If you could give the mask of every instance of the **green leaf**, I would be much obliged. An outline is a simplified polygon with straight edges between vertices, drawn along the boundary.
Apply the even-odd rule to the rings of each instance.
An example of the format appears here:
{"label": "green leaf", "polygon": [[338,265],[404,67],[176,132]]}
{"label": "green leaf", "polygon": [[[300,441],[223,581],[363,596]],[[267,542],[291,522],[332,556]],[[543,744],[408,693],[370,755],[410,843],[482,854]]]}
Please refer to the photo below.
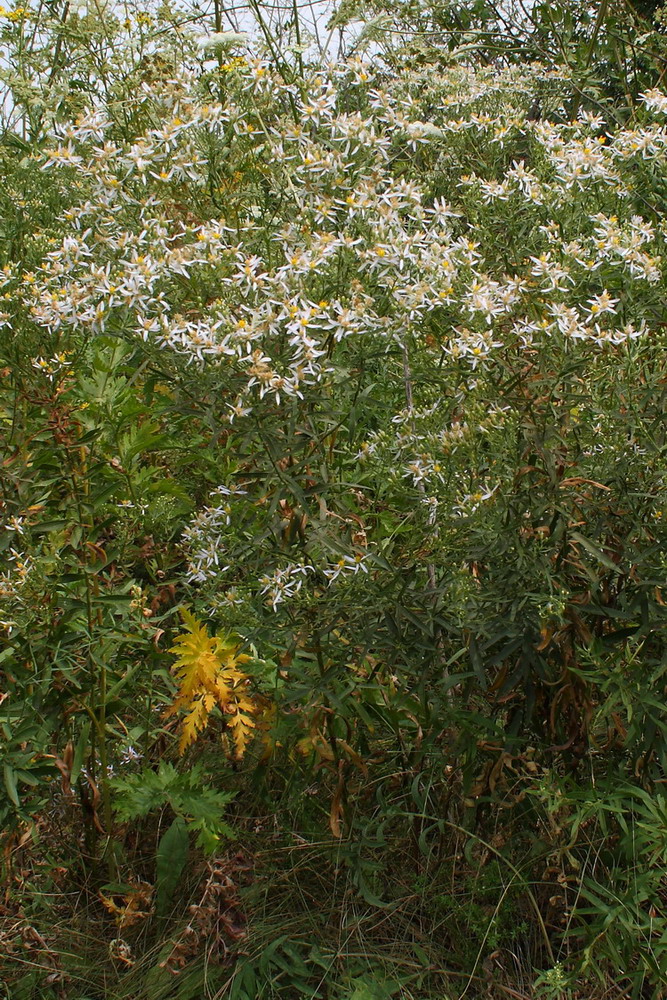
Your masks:
{"label": "green leaf", "polygon": [[80,773],[84,758],[88,745],[88,741],[91,725],[90,719],[87,719],[83,724],[75,749],[74,753],[70,780],[73,785],[76,781]]}
{"label": "green leaf", "polygon": [[7,659],[13,655],[15,651],[15,646],[8,646],[0,652],[0,663]]}
{"label": "green leaf", "polygon": [[3,767],[4,775],[4,783],[9,797],[12,802],[17,808],[20,807],[20,802],[18,794],[15,772],[11,766],[6,762]]}
{"label": "green leaf", "polygon": [[570,535],[571,539],[579,543],[599,561],[604,566],[616,572],[620,572],[619,566],[608,557],[599,547],[576,531],[572,531]]}
{"label": "green leaf", "polygon": [[56,531],[60,531],[67,527],[70,523],[68,520],[61,519],[59,520],[44,521],[34,526],[33,530],[36,534],[47,533]]}
{"label": "green leaf", "polygon": [[189,837],[185,820],[181,816],[177,816],[168,829],[162,836],[158,845],[156,859],[156,877],[157,899],[156,911],[158,916],[164,916],[179,881],[188,856],[189,842]]}

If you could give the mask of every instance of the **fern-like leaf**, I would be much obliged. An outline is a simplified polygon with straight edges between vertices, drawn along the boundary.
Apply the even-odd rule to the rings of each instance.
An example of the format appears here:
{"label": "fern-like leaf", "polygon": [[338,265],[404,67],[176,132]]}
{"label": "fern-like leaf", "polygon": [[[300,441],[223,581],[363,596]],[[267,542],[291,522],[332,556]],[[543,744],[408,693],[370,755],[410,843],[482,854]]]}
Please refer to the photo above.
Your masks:
{"label": "fern-like leaf", "polygon": [[240,711],[238,711],[229,718],[228,723],[231,729],[236,749],[236,756],[241,759],[255,728],[255,723],[253,717]]}
{"label": "fern-like leaf", "polygon": [[182,614],[186,632],[178,637],[169,651],[177,657],[172,669],[179,682],[178,693],[166,714],[171,715],[184,710],[186,714],[182,724],[179,748],[182,754],[207,726],[212,709],[216,706],[221,710],[232,733],[237,759],[242,757],[251,738],[255,725],[253,717],[259,709],[247,692],[248,676],[239,668],[251,658],[238,652],[239,642],[234,636],[220,637],[210,636],[205,626],[186,610]]}
{"label": "fern-like leaf", "polygon": [[183,720],[181,728],[181,735],[179,745],[179,750],[181,755],[189,745],[196,741],[198,735],[206,726],[210,712],[215,704],[215,697],[210,694],[206,694],[192,702],[191,708]]}

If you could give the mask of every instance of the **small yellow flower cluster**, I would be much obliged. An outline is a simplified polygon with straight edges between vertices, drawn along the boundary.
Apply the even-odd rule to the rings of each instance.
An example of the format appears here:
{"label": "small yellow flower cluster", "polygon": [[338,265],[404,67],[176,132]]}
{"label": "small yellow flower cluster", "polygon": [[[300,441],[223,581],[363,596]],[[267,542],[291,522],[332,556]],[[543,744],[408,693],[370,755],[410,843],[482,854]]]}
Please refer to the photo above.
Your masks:
{"label": "small yellow flower cluster", "polygon": [[237,56],[220,66],[220,70],[224,72],[232,72],[235,70],[243,68],[247,65],[247,60],[241,56]]}
{"label": "small yellow flower cluster", "polygon": [[0,17],[5,18],[11,22],[17,22],[28,18],[30,12],[27,7],[19,6],[12,10],[8,10],[0,5]]}

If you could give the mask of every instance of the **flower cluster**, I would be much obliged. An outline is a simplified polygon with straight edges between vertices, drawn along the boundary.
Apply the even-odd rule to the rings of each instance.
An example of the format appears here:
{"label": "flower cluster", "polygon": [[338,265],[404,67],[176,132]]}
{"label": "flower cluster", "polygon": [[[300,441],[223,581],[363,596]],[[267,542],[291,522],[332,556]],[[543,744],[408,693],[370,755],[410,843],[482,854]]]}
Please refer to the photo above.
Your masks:
{"label": "flower cluster", "polygon": [[[200,62],[197,52],[248,43],[240,34],[224,33],[191,40],[190,61],[173,73],[144,81],[134,100],[145,126],[122,138],[114,107],[94,102],[69,123],[54,123],[42,167],[58,175],[69,202],[61,222],[66,234],[17,292],[33,323],[55,338],[71,334],[136,338],[152,351],[163,351],[197,369],[215,373],[230,434],[252,434],[257,421],[286,419],[289,413],[312,413],[322,399],[336,398],[373,359],[392,374],[393,395],[386,425],[355,446],[358,460],[384,471],[393,489],[415,489],[430,526],[494,499],[497,486],[483,469],[451,472],[457,449],[492,436],[508,419],[501,406],[470,406],[480,376],[522,355],[528,365],[537,351],[619,351],[650,335],[661,309],[663,228],[640,214],[634,192],[640,170],[665,167],[667,129],[651,120],[643,127],[609,129],[602,116],[585,112],[567,121],[560,102],[563,73],[535,65],[507,70],[406,68],[391,82],[382,69],[358,58],[315,68],[297,88],[265,53],[252,51],[224,66]],[[229,488],[195,517],[185,532],[191,583],[228,586],[238,577],[240,523],[263,516],[261,495],[246,498],[237,524]],[[300,562],[281,556],[262,578],[259,593],[274,610],[313,581],[369,574],[364,548],[352,544],[339,559],[340,537],[323,542],[322,533]],[[538,88],[558,114],[536,118],[529,113]],[[646,114],[663,111],[667,98],[653,90],[645,96]],[[66,356],[32,360],[53,379]],[[448,399],[432,387],[434,370],[455,389]],[[478,168],[474,175],[460,169],[473,147]]]}

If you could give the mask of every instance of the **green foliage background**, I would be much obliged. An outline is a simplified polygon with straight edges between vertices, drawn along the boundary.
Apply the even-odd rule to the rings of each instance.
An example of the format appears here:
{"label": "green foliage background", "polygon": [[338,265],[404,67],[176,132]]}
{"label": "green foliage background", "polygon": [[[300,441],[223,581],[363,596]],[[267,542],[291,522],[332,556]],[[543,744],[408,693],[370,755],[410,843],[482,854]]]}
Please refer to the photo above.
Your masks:
{"label": "green foliage background", "polygon": [[[342,1000],[454,997],[663,997],[667,980],[665,606],[665,133],[658,89],[667,66],[663,11],[651,5],[560,3],[511,12],[479,4],[341,4],[328,26],[348,47],[332,68],[293,10],[278,24],[255,7],[255,38],[220,37],[228,11],[165,7],[136,11],[52,4],[3,11],[0,253],[1,623],[0,747],[3,896],[0,912],[0,966],[7,998],[268,998]],[[179,758],[171,649],[184,606],[216,634],[239,634],[258,711],[256,738],[240,762],[218,709],[196,745]]]}

